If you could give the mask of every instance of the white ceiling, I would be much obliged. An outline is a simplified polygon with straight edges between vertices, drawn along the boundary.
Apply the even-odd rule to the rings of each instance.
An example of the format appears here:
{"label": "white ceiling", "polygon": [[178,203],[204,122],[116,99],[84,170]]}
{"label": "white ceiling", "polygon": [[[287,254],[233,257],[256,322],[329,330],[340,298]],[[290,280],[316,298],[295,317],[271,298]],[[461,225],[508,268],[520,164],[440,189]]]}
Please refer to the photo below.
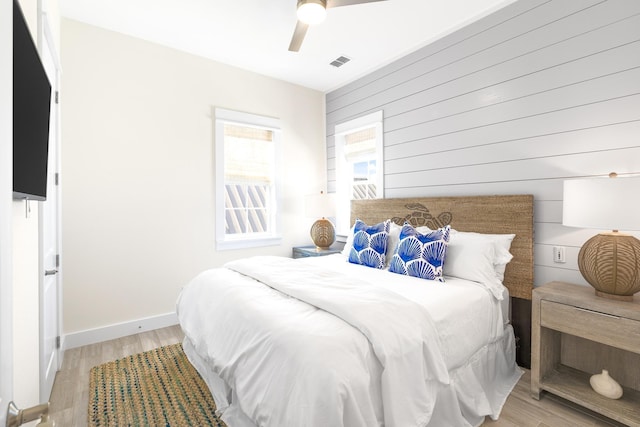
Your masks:
{"label": "white ceiling", "polygon": [[[329,9],[326,20],[318,26],[310,27],[300,51],[296,53],[287,51],[296,22],[296,0],[60,0],[61,13],[65,17],[154,42],[180,50],[324,92],[328,92],[358,78],[514,1],[510,0],[391,0]],[[328,64],[341,55],[351,58],[350,62],[338,69]]]}

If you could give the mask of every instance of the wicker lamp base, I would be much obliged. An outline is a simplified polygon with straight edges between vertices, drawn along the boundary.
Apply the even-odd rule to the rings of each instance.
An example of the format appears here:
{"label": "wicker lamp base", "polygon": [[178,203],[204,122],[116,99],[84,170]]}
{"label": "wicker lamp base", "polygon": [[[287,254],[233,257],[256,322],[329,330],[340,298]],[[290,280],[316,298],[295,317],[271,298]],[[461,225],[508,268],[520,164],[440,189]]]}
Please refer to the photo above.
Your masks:
{"label": "wicker lamp base", "polygon": [[314,244],[320,249],[328,249],[335,241],[335,230],[333,224],[327,219],[323,218],[316,221],[312,226],[310,231],[310,235]]}
{"label": "wicker lamp base", "polygon": [[587,241],[582,247],[578,256],[578,264],[580,271],[587,282],[594,287],[598,296],[613,299],[631,301],[635,293],[640,292],[640,241],[633,236],[615,232],[598,234]]}

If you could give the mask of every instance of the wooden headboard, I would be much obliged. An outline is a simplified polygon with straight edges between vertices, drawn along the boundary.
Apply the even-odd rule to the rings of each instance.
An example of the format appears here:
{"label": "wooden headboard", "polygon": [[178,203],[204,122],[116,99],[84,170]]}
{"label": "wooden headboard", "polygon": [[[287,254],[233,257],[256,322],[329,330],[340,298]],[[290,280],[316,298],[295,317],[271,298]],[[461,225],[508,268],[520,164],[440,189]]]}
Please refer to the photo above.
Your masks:
{"label": "wooden headboard", "polygon": [[516,234],[510,250],[514,257],[507,266],[503,283],[509,290],[510,296],[530,300],[532,296],[533,280],[533,195],[497,195],[489,196],[414,198],[355,200],[351,201],[351,224],[358,218],[370,225],[391,218],[400,226],[407,220],[415,226],[425,225],[434,229],[450,224],[452,228],[461,231],[473,231],[481,233],[504,234]]}

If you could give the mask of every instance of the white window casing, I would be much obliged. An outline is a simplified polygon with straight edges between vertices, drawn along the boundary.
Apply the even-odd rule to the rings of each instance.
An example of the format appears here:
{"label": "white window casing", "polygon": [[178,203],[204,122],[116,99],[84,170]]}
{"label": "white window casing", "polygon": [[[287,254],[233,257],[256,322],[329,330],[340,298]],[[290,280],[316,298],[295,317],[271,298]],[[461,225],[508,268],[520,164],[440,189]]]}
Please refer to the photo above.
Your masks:
{"label": "white window casing", "polygon": [[216,203],[215,212],[216,250],[225,250],[278,245],[281,241],[278,211],[281,189],[278,163],[280,159],[281,139],[281,127],[278,119],[224,109],[215,108],[215,179]]}
{"label": "white window casing", "polygon": [[348,234],[350,226],[350,201],[354,198],[362,199],[373,198],[384,198],[383,111],[379,111],[339,124],[335,126],[336,168],[336,234],[343,236]]}

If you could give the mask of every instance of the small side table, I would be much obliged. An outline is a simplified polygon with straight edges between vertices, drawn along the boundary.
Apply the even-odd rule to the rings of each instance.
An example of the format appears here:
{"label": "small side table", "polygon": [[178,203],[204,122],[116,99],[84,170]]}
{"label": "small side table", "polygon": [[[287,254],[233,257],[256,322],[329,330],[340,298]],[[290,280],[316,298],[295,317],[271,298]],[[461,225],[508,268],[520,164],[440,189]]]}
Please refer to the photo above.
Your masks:
{"label": "small side table", "polygon": [[305,246],[301,246],[293,247],[292,252],[292,256],[294,259],[308,257],[313,257],[324,256],[339,253],[342,251],[344,244],[342,243],[336,243],[328,249],[320,249],[313,245]]}
{"label": "small side table", "polygon": [[[592,287],[559,282],[553,282],[534,289],[532,307],[532,348],[531,393],[534,399],[540,399],[542,390],[549,392],[629,426],[640,426],[640,379],[638,368],[640,364],[640,299],[636,296],[632,302],[617,301],[596,296]],[[602,369],[608,369],[624,388],[622,399],[612,400],[595,393],[590,386],[589,379],[592,374],[600,373]]]}

